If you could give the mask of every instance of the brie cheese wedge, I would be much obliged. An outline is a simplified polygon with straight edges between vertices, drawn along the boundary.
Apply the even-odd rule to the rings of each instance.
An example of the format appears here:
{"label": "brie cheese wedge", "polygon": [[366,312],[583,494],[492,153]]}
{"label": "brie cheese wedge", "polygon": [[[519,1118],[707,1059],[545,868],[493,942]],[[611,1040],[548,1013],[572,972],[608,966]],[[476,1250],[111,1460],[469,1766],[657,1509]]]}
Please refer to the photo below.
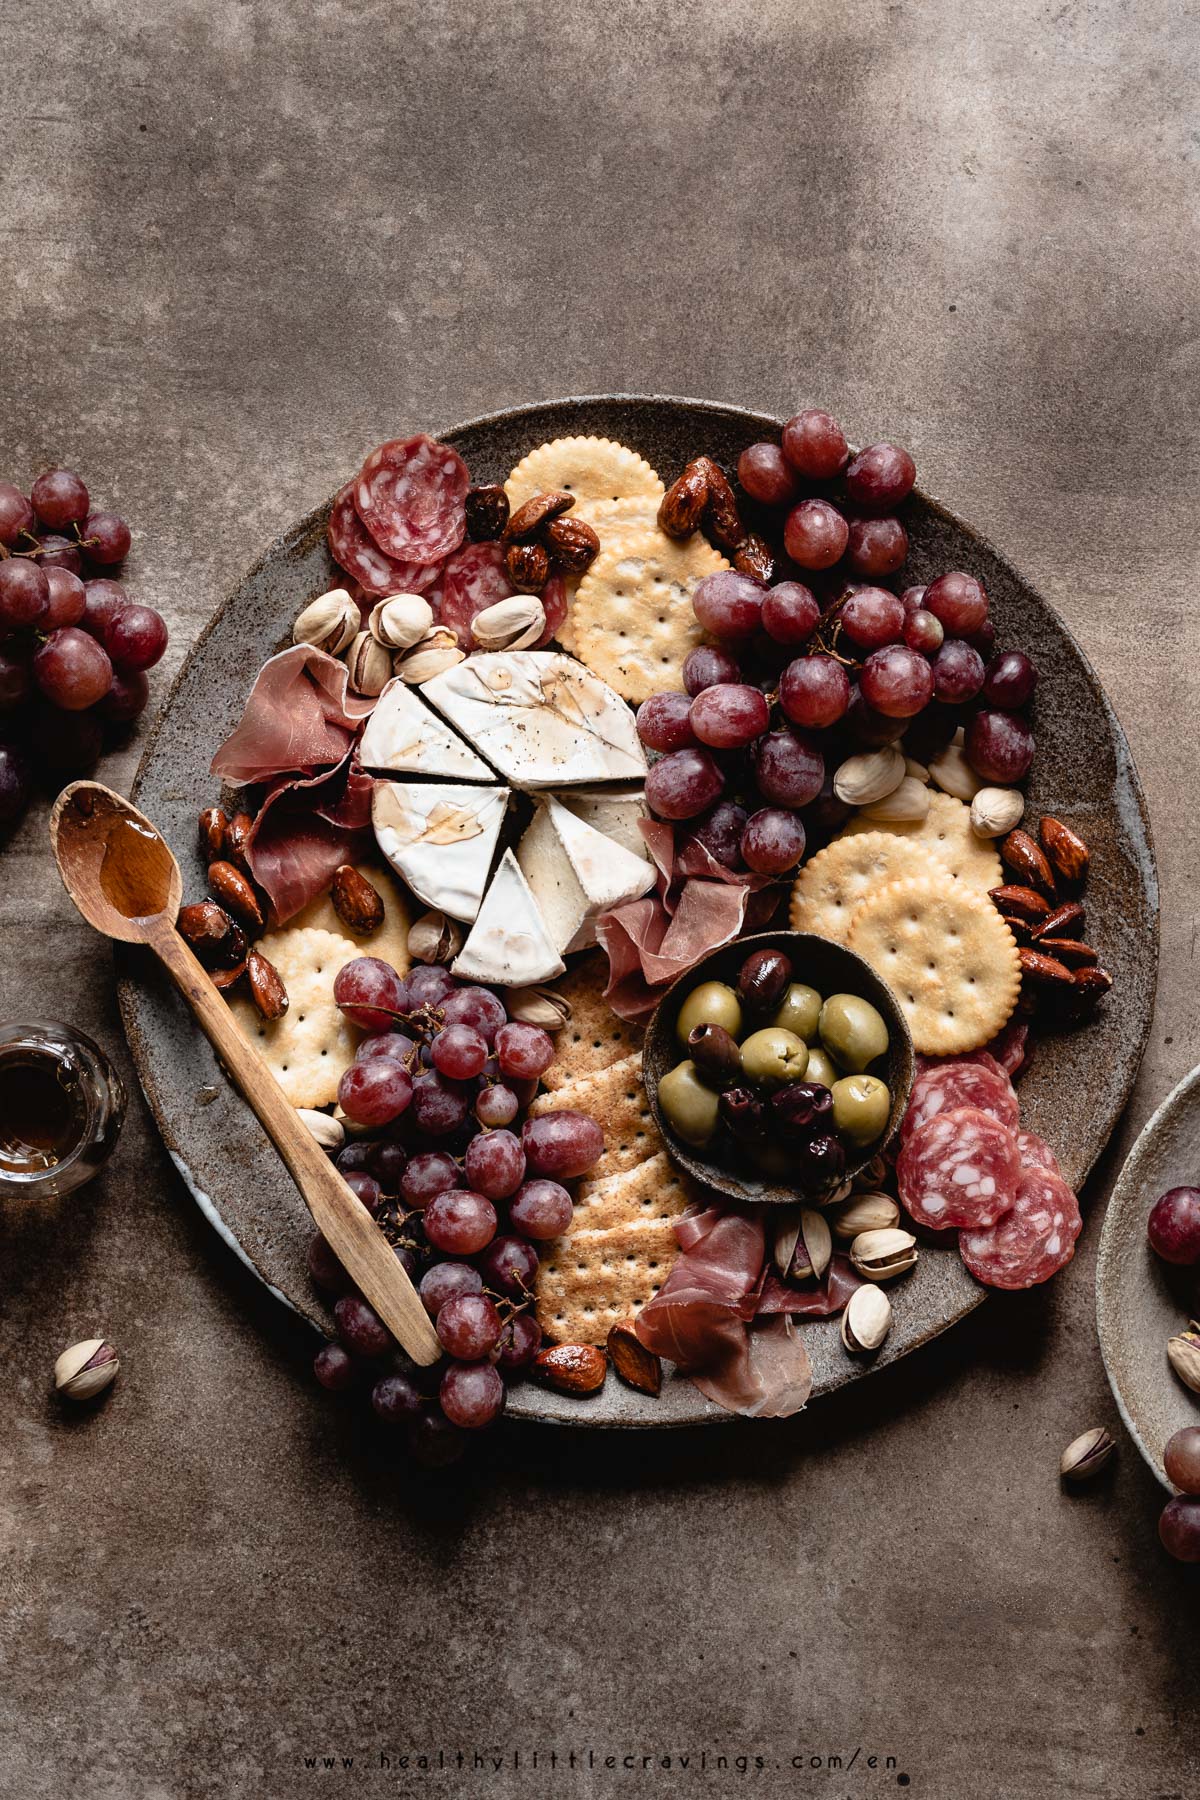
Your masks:
{"label": "brie cheese wedge", "polygon": [[517,860],[541,911],[554,944],[561,953],[586,948],[595,941],[595,918],[608,908],[641,895],[655,883],[655,867],[586,823],[553,796],[539,803],[534,819],[518,846]]}
{"label": "brie cheese wedge", "polygon": [[565,791],[560,797],[563,805],[578,818],[635,855],[647,861],[652,860],[638,824],[638,820],[649,817],[643,787],[633,788],[576,788]]}
{"label": "brie cheese wedge", "polygon": [[548,651],[510,651],[475,654],[422,685],[421,694],[516,788],[533,789],[576,785],[600,781],[644,779],[647,767],[631,709],[611,688],[569,655]]}
{"label": "brie cheese wedge", "polygon": [[367,771],[390,771],[487,782],[496,780],[494,772],[421,698],[415,690],[397,678],[383,690],[368,721],[359,745],[359,761]]}
{"label": "brie cheese wedge", "polygon": [[408,782],[377,779],[372,799],[372,820],[379,849],[420,900],[456,919],[470,923],[480,910],[510,796],[507,788]]}
{"label": "brie cheese wedge", "polygon": [[471,930],[451,972],[457,977],[496,986],[524,986],[546,981],[563,972],[565,966],[549,934],[545,920],[511,849],[505,851]]}

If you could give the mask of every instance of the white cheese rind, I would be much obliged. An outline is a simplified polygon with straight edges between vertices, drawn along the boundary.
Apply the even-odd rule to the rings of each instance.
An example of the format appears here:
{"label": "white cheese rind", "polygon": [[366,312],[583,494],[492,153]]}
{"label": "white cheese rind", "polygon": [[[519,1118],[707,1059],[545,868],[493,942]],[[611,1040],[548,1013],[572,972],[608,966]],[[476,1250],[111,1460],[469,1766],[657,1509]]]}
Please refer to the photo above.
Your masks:
{"label": "white cheese rind", "polygon": [[498,986],[525,986],[549,980],[562,973],[565,966],[549,934],[543,916],[512,851],[506,850],[480,907],[475,921],[451,972],[458,977]]}
{"label": "white cheese rind", "polygon": [[565,791],[560,797],[564,806],[571,812],[630,852],[649,862],[651,858],[638,824],[638,820],[649,817],[642,786],[635,788],[576,788]]}
{"label": "white cheese rind", "polygon": [[655,867],[573,814],[562,801],[550,796],[542,802],[519,847],[518,860],[541,909],[557,948],[564,953],[584,948],[595,941],[595,919],[608,908],[644,894],[656,879]]}
{"label": "white cheese rind", "polygon": [[372,821],[381,852],[420,900],[456,919],[471,923],[479,912],[504,820],[510,790],[505,788],[377,780],[372,800]]}
{"label": "white cheese rind", "polygon": [[423,685],[421,692],[514,787],[532,789],[645,778],[646,765],[631,709],[610,687],[571,657],[554,651],[476,653]]}
{"label": "white cheese rind", "polygon": [[473,781],[493,782],[497,779],[493,771],[412,688],[397,678],[383,690],[368,721],[359,745],[359,760],[365,770],[432,775],[445,779],[464,778]]}

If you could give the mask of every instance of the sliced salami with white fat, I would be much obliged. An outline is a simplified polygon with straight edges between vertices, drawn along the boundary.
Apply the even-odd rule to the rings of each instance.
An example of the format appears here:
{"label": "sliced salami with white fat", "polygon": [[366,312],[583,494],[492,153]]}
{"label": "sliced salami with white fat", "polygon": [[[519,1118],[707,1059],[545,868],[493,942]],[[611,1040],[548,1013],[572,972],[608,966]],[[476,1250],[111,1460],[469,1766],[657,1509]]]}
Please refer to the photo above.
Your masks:
{"label": "sliced salami with white fat", "polygon": [[1005,1070],[1010,1079],[1014,1079],[1026,1062],[1028,1055],[1029,1022],[1025,1019],[1010,1019],[988,1046],[987,1050]]}
{"label": "sliced salami with white fat", "polygon": [[1038,1134],[1022,1129],[1017,1132],[1018,1153],[1024,1170],[1039,1168],[1047,1170],[1063,1180],[1063,1172],[1054,1151]]}
{"label": "sliced salami with white fat", "polygon": [[973,1057],[948,1059],[924,1069],[915,1079],[902,1127],[902,1142],[906,1142],[919,1127],[938,1114],[964,1107],[972,1107],[986,1113],[1000,1124],[1015,1132],[1019,1123],[1019,1103],[1007,1074],[989,1055],[985,1060]]}
{"label": "sliced salami with white fat", "polygon": [[386,555],[396,560],[429,564],[438,562],[459,547],[466,533],[465,500],[469,485],[468,468],[456,451],[424,434],[384,443],[368,455],[353,485],[354,506],[366,530]]}
{"label": "sliced salami with white fat", "polygon": [[1021,1173],[1015,1133],[988,1114],[971,1106],[938,1113],[915,1131],[902,1150],[897,1165],[899,1199],[918,1224],[937,1230],[955,1227],[992,1225],[1012,1207]]}
{"label": "sliced salami with white fat", "polygon": [[395,560],[384,553],[366,531],[355,509],[353,499],[353,482],[341,489],[334,501],[327,528],[327,537],[331,553],[341,568],[362,586],[364,593],[374,598],[404,592],[423,592],[432,585],[439,572],[439,565],[435,562],[429,565]]}
{"label": "sliced salami with white fat", "polygon": [[1046,1281],[1070,1261],[1083,1225],[1075,1195],[1063,1180],[1049,1169],[1027,1168],[1020,1179],[1012,1209],[992,1228],[963,1230],[959,1238],[962,1257],[969,1271],[983,1284],[1009,1290],[1022,1290]]}

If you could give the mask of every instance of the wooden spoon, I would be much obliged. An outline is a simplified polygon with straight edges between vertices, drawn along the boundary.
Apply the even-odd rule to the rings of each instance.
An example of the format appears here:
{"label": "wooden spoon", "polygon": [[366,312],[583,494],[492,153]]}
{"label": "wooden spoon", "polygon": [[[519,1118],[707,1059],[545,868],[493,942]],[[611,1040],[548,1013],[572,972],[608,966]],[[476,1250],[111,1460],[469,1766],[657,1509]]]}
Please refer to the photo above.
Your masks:
{"label": "wooden spoon", "polygon": [[151,823],[120,795],[94,782],[76,782],[63,789],[51,813],[50,832],[61,879],[84,920],[109,938],[148,946],[161,960],[283,1158],[315,1222],[354,1282],[415,1363],[430,1365],[442,1354],[432,1324],[411,1282],[374,1222],[298,1117],[262,1056],[243,1036],[218,989],[175,927],[182,894],[182,875],[170,848]]}

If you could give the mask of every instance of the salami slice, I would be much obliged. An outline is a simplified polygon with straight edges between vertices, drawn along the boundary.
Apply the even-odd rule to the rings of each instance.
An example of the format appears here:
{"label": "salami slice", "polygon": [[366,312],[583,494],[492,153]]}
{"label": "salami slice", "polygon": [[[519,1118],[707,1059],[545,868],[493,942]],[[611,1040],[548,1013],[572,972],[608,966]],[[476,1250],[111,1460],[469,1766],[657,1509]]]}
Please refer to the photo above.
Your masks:
{"label": "salami slice", "polygon": [[1022,1129],[1017,1132],[1018,1152],[1023,1170],[1039,1168],[1049,1171],[1063,1180],[1063,1172],[1054,1151],[1038,1134]]}
{"label": "salami slice", "polygon": [[425,434],[384,443],[368,455],[353,486],[354,505],[365,528],[383,552],[394,560],[434,564],[458,548],[466,532],[465,498],[469,485],[468,468],[456,451]]}
{"label": "salami slice", "polygon": [[923,1124],[940,1113],[970,1106],[985,1113],[1013,1132],[1019,1125],[1019,1105],[1009,1078],[989,1056],[987,1063],[971,1059],[951,1060],[922,1072],[915,1081],[902,1127],[902,1142],[906,1142]]}
{"label": "salami slice", "polygon": [[540,595],[546,617],[546,627],[535,648],[543,648],[556,637],[567,616],[568,606],[565,577],[561,574],[554,574],[548,580]]}
{"label": "salami slice", "polygon": [[1049,1169],[1029,1168],[1021,1176],[1012,1210],[992,1228],[964,1230],[960,1236],[960,1250],[968,1270],[985,1285],[1011,1290],[1021,1290],[1042,1283],[1070,1262],[1083,1225],[1075,1195],[1063,1180]]}
{"label": "salami slice", "polygon": [[1021,1173],[1015,1135],[1008,1127],[974,1107],[962,1107],[938,1113],[915,1131],[903,1149],[897,1163],[899,1200],[917,1223],[938,1231],[955,1226],[992,1226],[1012,1207]]}
{"label": "salami slice", "polygon": [[1029,1022],[1022,1019],[1011,1019],[988,1045],[987,1050],[1005,1070],[1010,1079],[1014,1079],[1027,1060],[1028,1052]]}
{"label": "salami slice", "polygon": [[381,550],[364,528],[353,504],[353,482],[341,489],[334,501],[327,529],[327,536],[331,554],[342,569],[360,584],[366,594],[373,597],[408,592],[423,592],[436,580],[440,566],[435,562],[429,565],[395,560]]}
{"label": "salami slice", "polygon": [[441,597],[440,622],[457,634],[459,648],[469,652],[477,647],[470,626],[479,612],[514,595],[517,591],[509,577],[502,548],[496,541],[468,543],[449,557],[444,567],[439,585]]}

